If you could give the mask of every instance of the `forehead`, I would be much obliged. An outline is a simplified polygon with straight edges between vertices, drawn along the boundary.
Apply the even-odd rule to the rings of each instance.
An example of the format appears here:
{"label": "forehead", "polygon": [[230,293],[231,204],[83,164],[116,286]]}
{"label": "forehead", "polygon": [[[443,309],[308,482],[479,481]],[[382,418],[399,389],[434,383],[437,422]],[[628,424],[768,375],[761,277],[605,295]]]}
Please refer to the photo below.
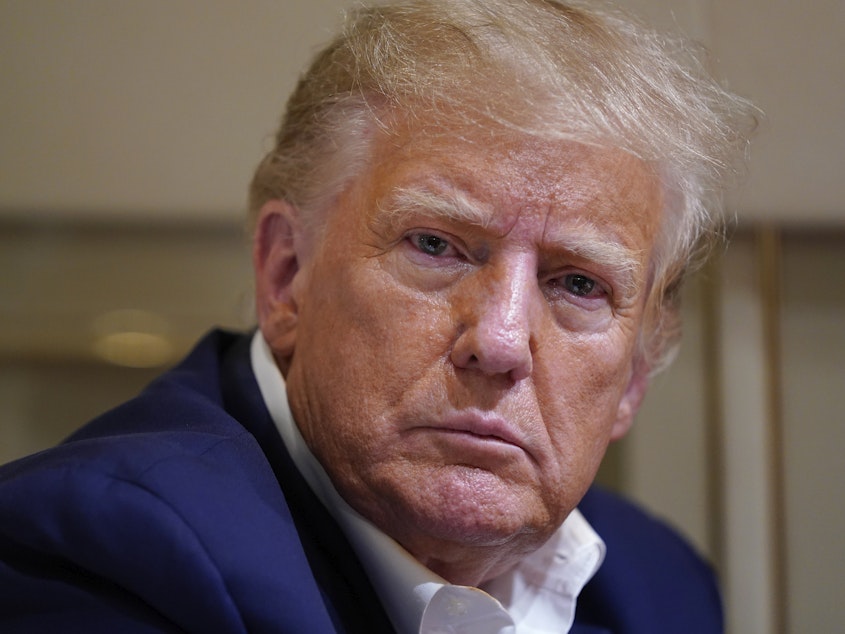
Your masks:
{"label": "forehead", "polygon": [[501,234],[507,234],[520,219],[535,218],[543,223],[545,236],[552,238],[557,231],[567,232],[576,224],[603,228],[624,243],[628,235],[641,244],[643,239],[653,240],[660,218],[661,200],[659,180],[650,165],[619,149],[594,146],[567,140],[546,141],[533,136],[510,133],[495,133],[477,128],[463,129],[429,129],[407,126],[396,132],[381,135],[375,140],[372,165],[360,182],[370,200],[366,207],[374,214],[397,206],[405,208],[410,200],[439,202],[440,209]]}

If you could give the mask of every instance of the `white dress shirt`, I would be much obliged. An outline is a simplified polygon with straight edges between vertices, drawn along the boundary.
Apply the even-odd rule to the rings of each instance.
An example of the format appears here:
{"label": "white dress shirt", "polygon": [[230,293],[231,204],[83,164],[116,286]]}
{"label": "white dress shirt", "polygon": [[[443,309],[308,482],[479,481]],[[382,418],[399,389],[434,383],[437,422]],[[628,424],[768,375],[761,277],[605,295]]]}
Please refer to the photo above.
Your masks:
{"label": "white dress shirt", "polygon": [[452,585],[422,565],[397,543],[352,509],[338,494],[325,471],[310,451],[293,420],[288,403],[284,380],[259,330],[252,341],[251,354],[252,365],[263,399],[296,466],[314,492],[335,518],[358,556],[393,625],[400,634],[540,634],[569,632],[573,621],[577,596],[604,559],[605,545],[576,508],[560,528],[544,546],[526,557],[514,568],[478,588]]}

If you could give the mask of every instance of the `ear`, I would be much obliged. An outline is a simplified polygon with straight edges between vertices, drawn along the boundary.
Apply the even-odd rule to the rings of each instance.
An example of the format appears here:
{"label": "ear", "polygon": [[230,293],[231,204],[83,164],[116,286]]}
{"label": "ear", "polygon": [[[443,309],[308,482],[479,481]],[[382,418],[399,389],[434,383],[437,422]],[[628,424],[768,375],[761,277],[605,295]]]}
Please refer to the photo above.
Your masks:
{"label": "ear", "polygon": [[270,200],[263,205],[259,212],[253,243],[253,264],[255,273],[257,317],[262,334],[279,362],[285,364],[293,353],[295,345],[298,309],[294,287],[294,281],[300,271],[300,250],[303,238],[298,211],[293,205],[281,200]]}
{"label": "ear", "polygon": [[641,359],[634,359],[633,364],[632,375],[618,406],[617,417],[611,431],[611,441],[620,440],[630,429],[647,391],[649,383],[649,365]]}

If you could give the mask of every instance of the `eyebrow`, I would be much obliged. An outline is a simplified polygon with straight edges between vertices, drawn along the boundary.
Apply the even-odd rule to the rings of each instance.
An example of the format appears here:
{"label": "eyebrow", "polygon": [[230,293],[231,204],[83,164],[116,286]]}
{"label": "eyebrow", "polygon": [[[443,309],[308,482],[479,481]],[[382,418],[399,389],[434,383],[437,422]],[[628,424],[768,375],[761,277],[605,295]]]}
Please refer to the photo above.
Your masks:
{"label": "eyebrow", "polygon": [[407,216],[422,210],[429,214],[434,214],[453,221],[466,223],[486,228],[490,226],[494,216],[490,209],[484,209],[467,194],[457,189],[448,192],[434,191],[428,188],[408,187],[403,187],[395,190],[387,207],[382,210],[390,223],[400,222]]}
{"label": "eyebrow", "polygon": [[550,243],[588,262],[594,262],[611,273],[624,294],[629,295],[635,294],[637,290],[635,275],[642,251],[630,248],[615,240],[609,238],[606,232],[602,232],[590,219],[581,219],[575,226],[570,225],[558,232],[546,231],[546,237]]}

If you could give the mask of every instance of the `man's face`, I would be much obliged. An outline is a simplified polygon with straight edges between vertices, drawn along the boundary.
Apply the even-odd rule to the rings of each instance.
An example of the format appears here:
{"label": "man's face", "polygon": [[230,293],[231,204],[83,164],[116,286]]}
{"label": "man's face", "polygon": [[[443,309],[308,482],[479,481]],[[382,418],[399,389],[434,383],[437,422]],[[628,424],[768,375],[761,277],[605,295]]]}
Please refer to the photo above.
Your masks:
{"label": "man's face", "polygon": [[410,128],[398,136],[379,138],[371,167],[349,187],[326,217],[323,240],[298,253],[298,269],[288,286],[296,319],[293,353],[276,341],[271,319],[261,320],[264,333],[285,369],[289,400],[302,434],[347,502],[433,569],[450,570],[445,560],[462,552],[529,551],[543,543],[573,509],[591,483],[609,441],[626,432],[645,387],[644,371],[634,361],[661,201],[655,177],[643,163],[623,152],[564,142],[549,143],[523,137],[492,140],[478,131],[424,136]]}

